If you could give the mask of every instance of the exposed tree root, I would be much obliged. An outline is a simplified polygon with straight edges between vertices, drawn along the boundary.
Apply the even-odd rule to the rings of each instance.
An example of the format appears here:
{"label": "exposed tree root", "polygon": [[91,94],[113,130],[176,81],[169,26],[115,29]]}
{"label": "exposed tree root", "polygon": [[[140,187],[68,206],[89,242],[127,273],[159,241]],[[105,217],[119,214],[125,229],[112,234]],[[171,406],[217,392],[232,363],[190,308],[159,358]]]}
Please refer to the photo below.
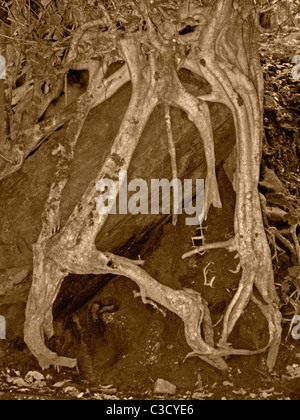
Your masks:
{"label": "exposed tree root", "polygon": [[[247,49],[247,36],[251,36],[251,28],[236,26],[238,17],[233,14],[230,1],[225,0],[217,2],[216,11],[206,30],[199,46],[192,54],[191,60],[186,60],[185,66],[206,78],[212,86],[212,93],[203,99],[210,101],[222,102],[231,109],[235,122],[237,137],[237,201],[235,221],[235,232],[236,236],[235,249],[238,253],[243,272],[239,287],[225,314],[223,332],[219,345],[225,349],[228,345],[228,339],[238,320],[253,297],[254,284],[265,302],[259,305],[268,321],[270,336],[268,364],[270,369],[274,367],[281,337],[281,317],[278,306],[278,299],[276,293],[272,268],[272,261],[265,233],[258,193],[258,187],[261,153],[263,102],[263,78],[258,55],[253,44]],[[184,258],[208,249],[206,244],[185,255]],[[217,244],[216,248],[228,248],[231,244]],[[246,76],[245,71],[250,62],[250,75]],[[244,53],[237,57],[235,53],[235,48]],[[240,34],[232,32],[241,30]],[[218,52],[216,49],[217,38]]]}
{"label": "exposed tree root", "polygon": [[[231,0],[218,0],[208,16],[204,26],[190,36],[195,37],[193,46],[188,49],[189,55],[181,61],[185,67],[205,78],[211,84],[212,93],[202,98],[196,98],[185,89],[178,77],[176,55],[155,29],[148,15],[145,19],[148,25],[142,50],[140,33],[122,37],[119,42],[119,48],[126,63],[132,86],[132,95],[127,111],[109,155],[95,180],[89,186],[63,229],[55,235],[59,225],[60,199],[69,175],[73,152],[84,120],[90,108],[103,99],[103,91],[91,92],[78,102],[76,114],[67,131],[66,144],[61,151],[56,178],[51,188],[43,219],[43,228],[39,239],[34,248],[34,267],[33,282],[26,311],[25,341],[43,368],[55,365],[73,367],[76,362],[72,359],[61,358],[47,349],[44,343],[44,333],[51,337],[53,333],[52,320],[52,307],[63,280],[68,273],[85,274],[113,274],[130,278],[138,285],[143,302],[160,305],[178,315],[184,323],[186,341],[193,351],[189,356],[196,356],[220,370],[228,368],[222,357],[233,355],[250,355],[259,354],[269,350],[268,365],[271,371],[276,361],[281,335],[281,321],[272,268],[272,259],[264,228],[258,189],[263,121],[263,83],[259,61],[253,40],[252,9],[244,4],[243,16],[234,8]],[[96,182],[106,178],[117,180],[120,170],[127,170],[145,127],[156,105],[160,103],[166,103],[183,109],[197,128],[203,141],[207,165],[205,200],[205,218],[211,206],[222,207],[216,178],[214,144],[208,104],[203,100],[223,103],[231,110],[236,127],[237,149],[235,236],[227,242],[215,244],[205,244],[184,255],[183,259],[215,248],[222,248],[237,252],[242,270],[242,277],[237,291],[224,316],[223,331],[219,344],[215,345],[213,327],[208,306],[200,294],[192,290],[174,290],[159,283],[143,270],[139,263],[111,254],[103,253],[95,248],[95,241],[108,216],[97,212],[96,204],[101,194],[95,187]],[[266,348],[255,351],[233,349],[229,342],[230,336],[251,299],[261,310],[268,322],[270,339]],[[177,175],[176,156],[173,140],[169,109],[167,104],[166,117],[173,176]],[[123,69],[122,84],[127,77]]]}
{"label": "exposed tree root", "polygon": [[[139,285],[144,302],[148,303],[148,299],[161,305],[175,313],[183,320],[188,344],[214,366],[226,370],[226,363],[217,356],[211,359],[211,355],[216,353],[215,349],[204,341],[201,336],[201,325],[204,320],[207,336],[212,335],[211,320],[209,324],[208,308],[199,294],[191,290],[175,291],[157,282],[135,263],[120,257],[104,254],[96,250],[93,245],[96,237],[106,221],[107,215],[100,215],[95,208],[95,203],[99,195],[95,189],[95,182],[89,187],[80,204],[76,207],[67,224],[60,233],[50,240],[58,223],[61,193],[70,169],[69,163],[75,146],[79,131],[73,129],[72,134],[67,140],[69,149],[62,152],[62,162],[68,161],[63,173],[57,172],[57,180],[53,183],[44,214],[44,224],[39,240],[35,247],[35,266],[34,280],[27,307],[25,334],[26,343],[38,359],[42,367],[47,367],[51,364],[56,364],[60,361],[43,346],[43,331],[47,330],[48,336],[52,336],[51,323],[51,309],[62,281],[67,273],[85,274],[89,273],[100,274],[110,273],[129,277]],[[146,124],[157,102],[156,95],[160,88],[154,73],[156,69],[149,67],[148,84],[146,86],[141,71],[141,65],[136,42],[128,39],[121,44],[130,71],[133,87],[132,98],[109,157],[98,175],[98,179],[106,178],[116,179],[119,171],[128,169],[133,154]],[[172,151],[172,166],[175,171],[173,143],[169,132],[169,146]],[[64,365],[72,365],[75,361],[61,360]],[[82,121],[82,117],[71,122],[70,127],[76,127],[76,121]],[[43,290],[43,302],[36,294]],[[37,300],[41,303],[38,307],[33,303]],[[172,127],[168,119],[168,131]],[[50,275],[42,273],[48,270]],[[211,152],[206,155],[212,158]],[[92,222],[87,224],[88,217]]]}

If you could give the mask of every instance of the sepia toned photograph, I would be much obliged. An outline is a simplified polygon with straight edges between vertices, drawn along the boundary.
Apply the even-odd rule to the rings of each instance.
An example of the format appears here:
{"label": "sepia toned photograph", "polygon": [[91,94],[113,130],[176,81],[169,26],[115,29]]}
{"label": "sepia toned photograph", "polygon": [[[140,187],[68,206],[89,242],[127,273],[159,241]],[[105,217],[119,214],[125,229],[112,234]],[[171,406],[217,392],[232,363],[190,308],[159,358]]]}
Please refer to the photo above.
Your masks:
{"label": "sepia toned photograph", "polygon": [[0,0],[0,400],[44,400],[99,401],[100,416],[154,417],[164,415],[200,417],[200,401],[236,401],[300,400],[300,0]]}

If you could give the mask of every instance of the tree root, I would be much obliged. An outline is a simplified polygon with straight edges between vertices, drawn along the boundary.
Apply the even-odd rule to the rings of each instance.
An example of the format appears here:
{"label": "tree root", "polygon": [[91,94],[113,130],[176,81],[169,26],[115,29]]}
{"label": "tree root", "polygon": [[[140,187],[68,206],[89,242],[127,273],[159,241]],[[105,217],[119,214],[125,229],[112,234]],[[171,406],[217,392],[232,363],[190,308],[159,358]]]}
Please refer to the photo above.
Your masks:
{"label": "tree root", "polygon": [[237,251],[236,241],[235,238],[231,238],[231,239],[225,242],[221,242],[209,244],[205,244],[201,246],[197,247],[193,250],[186,253],[182,256],[182,259],[186,259],[193,256],[210,250],[219,249],[226,249],[230,251],[231,252]]}
{"label": "tree root", "polygon": [[[95,180],[91,183],[63,229],[52,240],[53,228],[51,209],[53,203],[55,210],[54,220],[58,220],[61,196],[66,180],[66,172],[52,188],[41,235],[34,252],[34,278],[26,312],[25,341],[42,366],[57,365],[72,367],[76,362],[72,360],[61,358],[47,349],[44,343],[44,331],[49,336],[53,335],[52,320],[52,307],[64,277],[69,273],[84,274],[111,274],[128,277],[138,285],[143,302],[162,306],[179,316],[184,323],[186,340],[193,352],[187,357],[196,356],[220,370],[228,369],[223,357],[234,355],[255,355],[269,350],[268,363],[270,370],[274,367],[281,337],[281,320],[272,269],[272,261],[264,229],[258,191],[261,143],[263,122],[262,115],[263,89],[251,26],[246,22],[240,23],[241,16],[232,9],[232,1],[218,0],[212,19],[208,19],[198,46],[191,49],[190,56],[185,62],[212,85],[212,94],[204,99],[224,103],[232,112],[237,134],[237,158],[235,236],[226,242],[215,244],[205,244],[184,255],[183,259],[211,249],[227,249],[238,253],[242,270],[242,277],[237,291],[225,314],[223,330],[219,345],[215,346],[213,328],[208,306],[200,294],[190,289],[174,290],[158,282],[135,262],[109,253],[102,253],[96,249],[95,241],[108,217],[98,213],[95,204],[100,195],[95,189]],[[132,83],[132,97],[110,154],[99,173],[96,182],[107,177],[114,180],[120,171],[128,169],[143,131],[156,105],[161,102],[177,106],[186,112],[189,118],[196,126],[203,141],[207,165],[204,217],[207,217],[210,206],[221,207],[215,168],[214,144],[208,104],[188,92],[180,82],[177,71],[175,55],[171,53],[162,55],[156,47],[159,43],[162,52],[167,49],[151,26],[146,35],[151,46],[145,58],[141,53],[140,34],[125,36],[120,40],[120,50],[127,65]],[[270,339],[266,348],[255,351],[233,349],[227,341],[251,299],[257,304],[268,321]],[[173,174],[177,173],[176,160],[169,113],[167,108],[167,127]],[[70,157],[78,135],[79,128],[70,140]],[[261,294],[262,302],[254,294],[254,287]],[[248,39],[249,35],[249,52],[245,50]],[[67,166],[67,173],[70,168],[70,158]],[[235,27],[240,29],[235,35]]]}
{"label": "tree root", "polygon": [[26,315],[24,330],[24,340],[33,354],[37,359],[42,369],[48,369],[50,366],[74,368],[78,364],[76,360],[58,356],[58,355],[47,348],[44,342],[45,333],[49,339],[54,335],[53,327],[52,308],[64,279],[68,273],[61,269],[57,264],[50,260],[45,259],[44,255],[45,251],[42,243],[34,246],[34,265],[32,289],[27,302]]}

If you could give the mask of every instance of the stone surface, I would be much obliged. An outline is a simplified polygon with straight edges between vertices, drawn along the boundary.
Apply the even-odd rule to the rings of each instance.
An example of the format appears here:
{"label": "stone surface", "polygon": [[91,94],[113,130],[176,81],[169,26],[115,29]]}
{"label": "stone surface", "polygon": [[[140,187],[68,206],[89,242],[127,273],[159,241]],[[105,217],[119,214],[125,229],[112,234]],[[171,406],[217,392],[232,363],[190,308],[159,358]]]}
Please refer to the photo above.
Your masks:
{"label": "stone surface", "polygon": [[154,389],[154,394],[163,395],[175,395],[177,390],[176,386],[167,381],[163,380],[164,379],[159,379],[155,382]]}

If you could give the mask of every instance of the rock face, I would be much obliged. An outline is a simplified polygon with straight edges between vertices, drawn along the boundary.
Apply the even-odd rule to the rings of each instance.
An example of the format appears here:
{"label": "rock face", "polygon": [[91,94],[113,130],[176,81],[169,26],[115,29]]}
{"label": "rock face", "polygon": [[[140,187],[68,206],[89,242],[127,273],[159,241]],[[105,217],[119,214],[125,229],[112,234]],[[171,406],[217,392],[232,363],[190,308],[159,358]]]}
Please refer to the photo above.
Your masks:
{"label": "rock face", "polygon": [[[8,330],[13,327],[15,322],[19,325],[18,334],[22,331],[22,315],[31,281],[32,259],[32,245],[37,239],[41,226],[41,216],[53,177],[57,158],[52,153],[64,132],[63,129],[58,131],[31,156],[27,159],[23,167],[19,172],[0,182],[0,314],[7,316]],[[62,207],[62,227],[88,185],[98,172],[116,135],[130,97],[131,90],[128,84],[111,99],[92,111],[85,125],[77,147],[70,180],[64,192]],[[148,182],[152,179],[172,178],[170,162],[168,153],[166,128],[162,108],[157,107],[146,128],[133,160],[129,173],[129,179],[142,178]],[[154,232],[165,221],[166,216],[117,215],[110,216],[97,241],[98,248],[105,251],[113,251],[133,258],[137,257],[150,232]],[[178,156],[179,178],[205,178],[206,166],[202,142],[195,127],[181,110],[172,109],[174,135]],[[223,106],[214,103],[211,107],[212,124],[214,131],[217,165],[231,153],[235,143],[235,133],[230,112]],[[68,306],[68,293],[66,288],[65,294],[61,293],[58,305],[64,311]],[[81,283],[81,287],[86,291],[86,296],[93,296],[95,285],[92,279],[88,285]],[[200,90],[204,86],[192,86],[192,82],[187,79],[187,87]],[[16,318],[11,310],[12,304],[16,311]],[[78,307],[82,303],[79,298]]]}

